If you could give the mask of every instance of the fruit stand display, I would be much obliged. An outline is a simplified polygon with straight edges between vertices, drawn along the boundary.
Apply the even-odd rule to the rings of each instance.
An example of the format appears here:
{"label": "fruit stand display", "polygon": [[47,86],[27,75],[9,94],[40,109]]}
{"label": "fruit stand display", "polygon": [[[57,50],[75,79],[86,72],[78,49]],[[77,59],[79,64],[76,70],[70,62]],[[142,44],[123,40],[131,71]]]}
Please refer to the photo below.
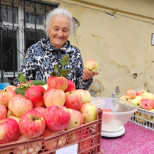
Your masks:
{"label": "fruit stand display", "polygon": [[5,154],[25,154],[30,153],[34,154],[43,153],[53,153],[57,152],[57,150],[68,147],[72,145],[76,145],[76,149],[77,153],[81,154],[94,153],[92,154],[102,153],[100,148],[101,138],[102,115],[102,111],[94,106],[91,102],[91,95],[88,90],[78,89],[75,88],[75,83],[72,81],[66,78],[67,74],[71,69],[65,70],[64,66],[68,64],[69,59],[69,55],[65,55],[61,61],[61,68],[55,66],[54,70],[50,75],[47,81],[37,80],[32,80],[28,81],[25,76],[19,73],[17,78],[19,83],[17,87],[12,85],[7,86],[7,87],[0,91],[0,153]]}
{"label": "fruit stand display", "polygon": [[[98,110],[97,120],[88,123],[72,129],[65,131],[60,131],[54,135],[46,137],[40,136],[42,137],[32,139],[22,138],[20,140],[4,144],[0,144],[0,153],[8,153],[8,154],[12,152],[14,154],[24,154],[31,153],[35,154],[40,153],[53,153],[58,149],[62,148],[67,147],[73,144],[78,144],[78,152],[79,154],[90,153],[95,153],[93,154],[101,153],[100,144],[101,137],[101,133],[102,111]],[[50,131],[45,133],[50,134]]]}
{"label": "fruit stand display", "polygon": [[137,106],[138,106],[138,111],[134,113],[133,117],[131,118],[131,122],[137,123],[138,124],[142,126],[151,130],[154,130],[154,94],[150,92],[148,92],[142,89],[136,90],[128,89],[125,94],[126,95],[121,96],[120,99],[123,99],[131,102]]}

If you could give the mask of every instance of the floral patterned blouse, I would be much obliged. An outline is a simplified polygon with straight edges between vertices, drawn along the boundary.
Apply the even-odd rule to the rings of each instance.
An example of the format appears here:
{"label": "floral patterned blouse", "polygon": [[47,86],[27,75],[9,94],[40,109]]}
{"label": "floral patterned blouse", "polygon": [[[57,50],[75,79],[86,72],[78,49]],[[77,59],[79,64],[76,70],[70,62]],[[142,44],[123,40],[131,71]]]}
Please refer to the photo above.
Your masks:
{"label": "floral patterned blouse", "polygon": [[[44,38],[39,41],[30,47],[27,51],[26,56],[22,65],[18,73],[23,73],[21,74],[25,75],[28,80],[42,80],[47,81],[47,80],[50,75],[50,73],[54,71],[54,67],[57,63],[60,68],[61,66],[61,59],[62,59],[64,55],[68,54],[69,56],[69,63],[63,68],[67,69],[71,69],[67,77],[67,79],[71,80],[75,83],[76,87],[76,89],[88,89],[90,86],[93,80],[92,78],[88,80],[84,81],[82,80],[83,70],[83,63],[81,55],[80,50],[74,46],[70,44],[70,41],[66,41],[66,42],[62,48],[58,49],[54,48],[51,44],[49,38]],[[15,79],[13,84],[17,85],[18,83],[17,79]]]}

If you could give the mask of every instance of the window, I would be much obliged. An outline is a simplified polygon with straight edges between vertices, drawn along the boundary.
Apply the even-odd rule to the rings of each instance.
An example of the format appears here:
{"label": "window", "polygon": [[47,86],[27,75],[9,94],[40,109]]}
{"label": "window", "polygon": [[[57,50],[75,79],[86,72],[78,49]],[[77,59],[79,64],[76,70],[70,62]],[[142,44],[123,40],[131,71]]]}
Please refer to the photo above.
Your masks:
{"label": "window", "polygon": [[42,1],[38,0],[39,1],[29,0],[0,0],[0,82],[8,82],[12,83],[12,81],[17,74],[17,70],[19,69],[21,65],[27,49],[28,47],[36,42],[47,35],[44,33],[45,25],[45,21],[47,13],[51,10],[59,6],[55,3],[46,3]]}

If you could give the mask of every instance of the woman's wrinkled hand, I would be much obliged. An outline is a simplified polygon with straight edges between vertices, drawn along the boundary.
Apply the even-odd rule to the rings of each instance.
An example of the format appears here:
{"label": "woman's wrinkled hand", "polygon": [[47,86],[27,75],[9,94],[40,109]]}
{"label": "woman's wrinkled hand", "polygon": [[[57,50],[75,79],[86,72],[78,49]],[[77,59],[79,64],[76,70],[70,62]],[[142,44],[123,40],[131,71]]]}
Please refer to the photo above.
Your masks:
{"label": "woman's wrinkled hand", "polygon": [[83,81],[86,80],[90,80],[88,79],[95,77],[93,76],[100,74],[97,72],[92,72],[86,69],[83,69],[83,74],[82,79]]}

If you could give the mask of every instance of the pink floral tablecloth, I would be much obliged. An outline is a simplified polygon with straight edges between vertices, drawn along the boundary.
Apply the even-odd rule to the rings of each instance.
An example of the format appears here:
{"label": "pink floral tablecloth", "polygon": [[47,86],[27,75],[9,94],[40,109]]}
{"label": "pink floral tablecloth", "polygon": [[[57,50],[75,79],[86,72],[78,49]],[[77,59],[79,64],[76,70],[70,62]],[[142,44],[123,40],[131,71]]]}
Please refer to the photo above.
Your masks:
{"label": "pink floral tablecloth", "polygon": [[104,154],[154,154],[154,131],[150,130],[136,124],[129,121],[125,126],[125,133],[122,137],[114,139],[110,139],[102,138],[101,141],[101,148],[104,152]]}

